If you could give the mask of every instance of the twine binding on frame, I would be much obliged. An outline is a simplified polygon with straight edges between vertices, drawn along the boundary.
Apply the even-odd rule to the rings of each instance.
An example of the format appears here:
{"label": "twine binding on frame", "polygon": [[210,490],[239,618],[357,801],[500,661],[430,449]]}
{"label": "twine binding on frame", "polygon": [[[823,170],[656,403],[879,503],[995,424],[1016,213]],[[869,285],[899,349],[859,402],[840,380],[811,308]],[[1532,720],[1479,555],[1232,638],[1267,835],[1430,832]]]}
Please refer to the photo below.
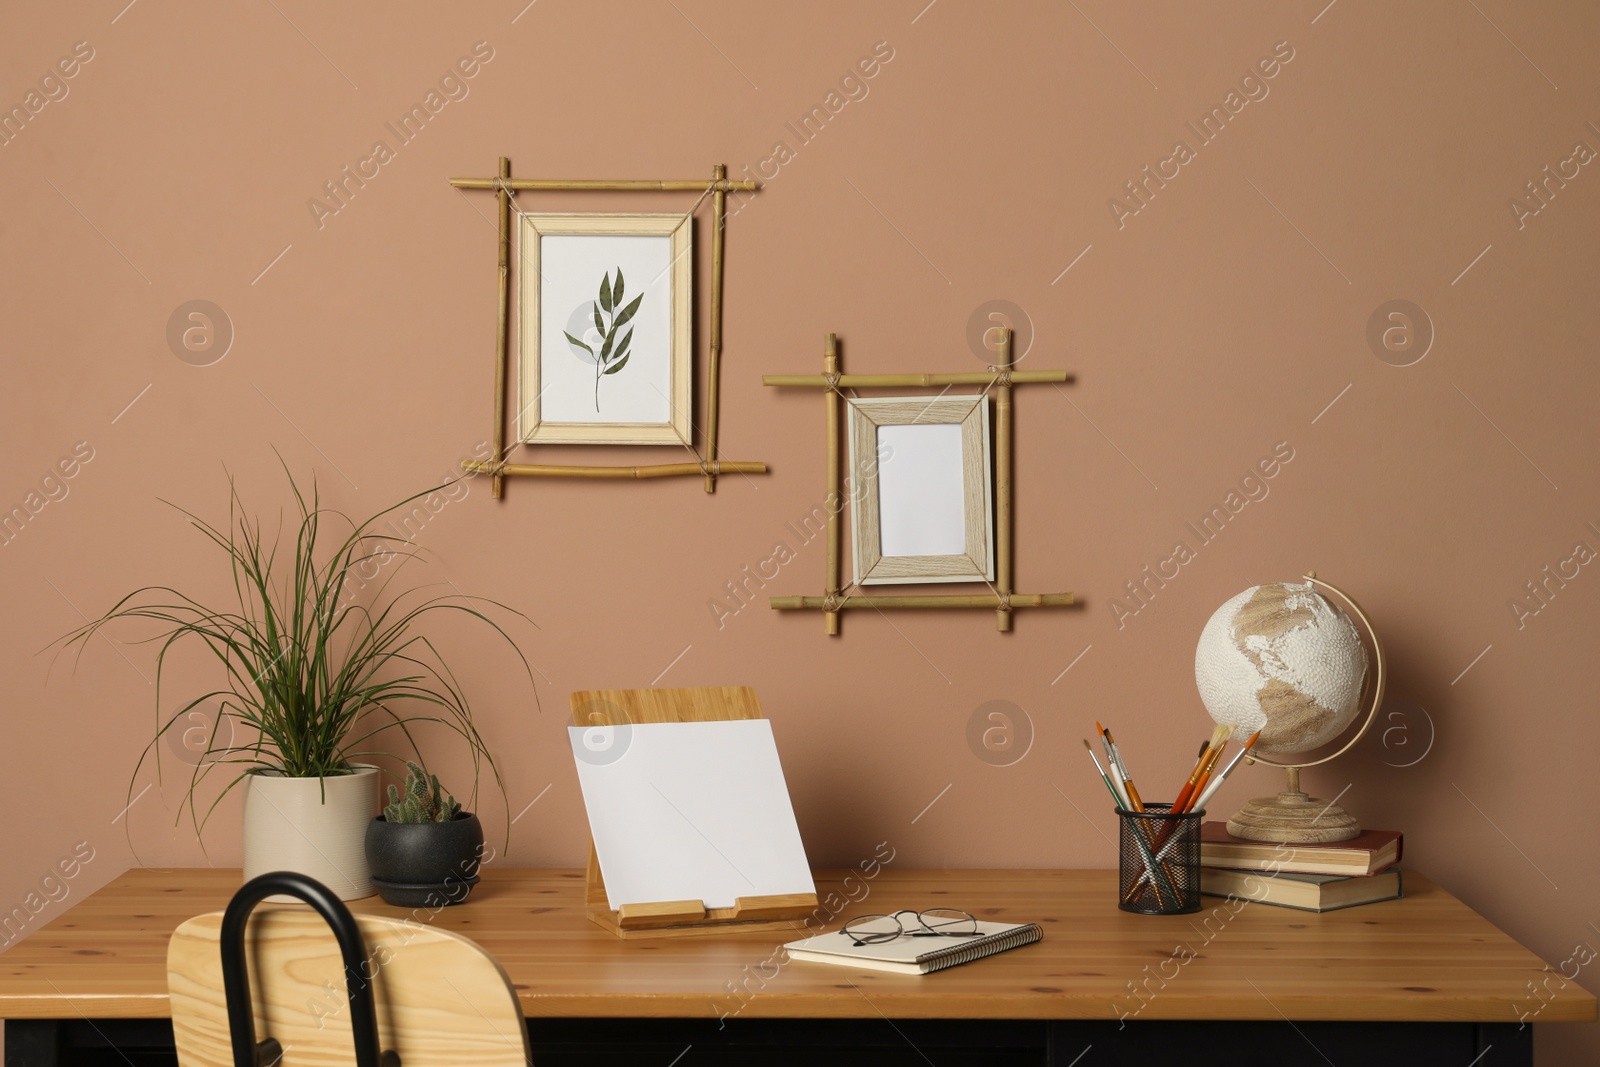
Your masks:
{"label": "twine binding on frame", "polygon": [[714,192],[718,184],[717,179],[712,179],[704,190],[691,207],[685,214],[685,219],[690,219],[698,209],[708,195]]}

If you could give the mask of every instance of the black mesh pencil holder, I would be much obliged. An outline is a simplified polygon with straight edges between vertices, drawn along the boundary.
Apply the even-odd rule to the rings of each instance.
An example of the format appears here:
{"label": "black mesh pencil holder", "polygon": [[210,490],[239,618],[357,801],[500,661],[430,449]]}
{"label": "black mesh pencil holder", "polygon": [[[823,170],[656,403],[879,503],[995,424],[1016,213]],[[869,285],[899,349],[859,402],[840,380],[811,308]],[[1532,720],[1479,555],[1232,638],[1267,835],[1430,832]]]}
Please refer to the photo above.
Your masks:
{"label": "black mesh pencil holder", "polygon": [[1116,809],[1119,817],[1119,907],[1123,910],[1142,914],[1161,915],[1184,914],[1201,911],[1200,886],[1200,829],[1204,810],[1172,815],[1169,804],[1146,804],[1142,813]]}

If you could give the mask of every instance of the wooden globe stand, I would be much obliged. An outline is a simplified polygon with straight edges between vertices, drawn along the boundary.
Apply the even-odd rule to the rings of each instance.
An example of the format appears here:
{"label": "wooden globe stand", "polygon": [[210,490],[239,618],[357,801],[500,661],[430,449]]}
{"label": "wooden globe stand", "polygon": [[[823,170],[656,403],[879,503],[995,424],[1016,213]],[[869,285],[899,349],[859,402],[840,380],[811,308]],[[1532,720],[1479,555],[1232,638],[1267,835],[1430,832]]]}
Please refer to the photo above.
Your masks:
{"label": "wooden globe stand", "polygon": [[1256,841],[1294,843],[1332,843],[1351,839],[1362,833],[1358,820],[1338,805],[1309,796],[1300,789],[1299,767],[1289,767],[1287,789],[1275,796],[1254,798],[1227,820],[1227,830],[1232,836]]}
{"label": "wooden globe stand", "polygon": [[1340,842],[1359,836],[1362,830],[1358,820],[1336,804],[1308,796],[1300,788],[1300,769],[1332,761],[1355,745],[1368,730],[1382,702],[1386,676],[1382,646],[1370,621],[1357,603],[1341,590],[1316,578],[1314,572],[1307,572],[1304,577],[1309,581],[1335,594],[1347,604],[1365,629],[1373,648],[1373,658],[1371,706],[1359,730],[1338,750],[1322,759],[1294,764],[1282,763],[1260,756],[1247,756],[1247,762],[1282,767],[1287,771],[1287,789],[1275,796],[1254,798],[1228,820],[1227,829],[1232,836],[1254,841],[1309,844]]}

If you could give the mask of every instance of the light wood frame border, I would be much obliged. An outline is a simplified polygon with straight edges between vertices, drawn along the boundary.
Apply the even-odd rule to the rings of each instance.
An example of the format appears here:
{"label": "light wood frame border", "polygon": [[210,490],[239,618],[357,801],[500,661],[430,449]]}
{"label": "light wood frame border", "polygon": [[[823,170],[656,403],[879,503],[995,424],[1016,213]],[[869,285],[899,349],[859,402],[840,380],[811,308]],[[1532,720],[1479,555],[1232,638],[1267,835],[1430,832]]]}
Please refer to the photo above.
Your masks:
{"label": "light wood frame border", "polygon": [[[463,460],[462,469],[471,474],[490,473],[492,498],[502,499],[506,477],[537,477],[635,479],[701,475],[706,493],[713,493],[720,473],[766,473],[765,462],[720,460],[718,451],[720,376],[726,199],[728,192],[754,192],[761,188],[761,182],[728,180],[726,164],[715,164],[710,182],[696,180],[512,179],[510,157],[499,157],[496,178],[450,178],[450,185],[460,190],[491,190],[496,193],[498,208],[498,299],[492,459],[488,461]],[[712,265],[705,415],[705,450],[698,462],[636,466],[517,464],[505,462],[508,454],[505,423],[511,295],[510,252],[514,193],[520,191],[560,191],[699,192],[710,194],[713,204]]]}
{"label": "light wood frame border", "polygon": [[[520,213],[518,223],[520,301],[518,309],[518,406],[517,435],[520,444],[678,445],[689,441],[692,433],[692,325],[693,305],[692,218],[681,214],[546,214]],[[542,242],[543,236],[636,236],[671,238],[669,335],[670,341],[670,419],[664,424],[630,423],[553,423],[542,420],[541,321]]]}
{"label": "light wood frame border", "polygon": [[[1012,389],[1017,384],[1070,382],[1065,370],[1016,371],[1012,365],[1012,332],[1001,328],[995,364],[985,372],[861,375],[841,374],[837,337],[827,333],[821,375],[771,375],[762,377],[766,386],[819,388],[823,389],[826,433],[826,567],[824,596],[773,596],[768,601],[774,610],[822,610],[826,635],[838,636],[842,611],[854,608],[886,609],[986,609],[995,611],[997,631],[1012,630],[1012,613],[1019,608],[1072,606],[1073,593],[1020,594],[1013,591],[1012,424]],[[996,577],[988,594],[956,595],[931,594],[879,595],[847,594],[841,589],[839,504],[844,500],[840,467],[841,410],[844,400],[842,389],[876,387],[930,387],[977,384],[993,390],[995,399],[994,460],[994,488]]]}
{"label": "light wood frame border", "polygon": [[[849,464],[859,479],[851,496],[852,558],[855,584],[899,584],[928,582],[993,581],[994,575],[992,485],[990,475],[990,428],[987,393],[966,396],[857,398],[847,400]],[[952,555],[884,556],[881,550],[881,499],[879,493],[880,464],[861,462],[878,451],[878,428],[887,425],[960,425],[965,553]]]}

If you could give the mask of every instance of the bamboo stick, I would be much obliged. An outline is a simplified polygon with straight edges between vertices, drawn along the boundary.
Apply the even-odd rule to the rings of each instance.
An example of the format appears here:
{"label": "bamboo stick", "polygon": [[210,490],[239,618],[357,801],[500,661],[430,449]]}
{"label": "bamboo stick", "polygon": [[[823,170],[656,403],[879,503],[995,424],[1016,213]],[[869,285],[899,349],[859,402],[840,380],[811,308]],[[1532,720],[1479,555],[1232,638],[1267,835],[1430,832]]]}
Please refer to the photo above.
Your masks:
{"label": "bamboo stick", "polygon": [[[505,183],[513,191],[548,191],[571,190],[606,191],[673,191],[696,192],[705,190],[708,184],[704,179],[684,180],[573,180],[519,179]],[[450,178],[450,184],[455,188],[487,190],[500,188],[499,182],[492,178]],[[730,181],[723,178],[716,187],[724,191],[755,191],[761,188],[761,183],[756,181]]]}
{"label": "bamboo stick", "polygon": [[[489,473],[509,477],[527,476],[538,477],[606,479],[644,479],[679,476],[699,476],[705,473],[700,464],[690,462],[671,464],[628,466],[577,466],[522,464],[495,464],[481,461],[465,460],[461,462],[462,470],[472,473]],[[764,462],[742,461],[721,461],[707,465],[717,473],[767,473],[767,467]]]}
{"label": "bamboo stick", "polygon": [[[956,385],[989,385],[1000,379],[1000,373],[996,372],[922,373],[870,375],[841,375],[834,385],[840,388],[922,387]],[[763,375],[763,385],[778,387],[826,387],[830,383],[821,375]],[[1013,371],[1010,376],[1012,384],[1047,383],[1059,383],[1069,381],[1071,377],[1067,371],[1047,370]]]}
{"label": "bamboo stick", "polygon": [[[1012,590],[1012,542],[1013,538],[1012,463],[1012,387],[1008,379],[1003,379],[994,387],[996,415],[995,439],[996,589],[1001,603],[996,610],[997,630],[1008,633],[1013,626],[1008,597]],[[1012,335],[1010,328],[1001,328],[996,358],[996,370],[1002,373],[1010,372]]]}
{"label": "bamboo stick", "polygon": [[[499,237],[498,246],[499,285],[496,344],[496,375],[493,432],[494,461],[497,465],[505,459],[506,451],[505,409],[506,405],[510,293],[510,245],[511,205],[509,192],[503,186],[498,189]],[[503,478],[497,469],[491,483],[492,498],[499,499],[503,496]],[[501,180],[509,180],[511,171],[509,157],[499,157],[498,169]]]}
{"label": "bamboo stick", "polygon": [[[925,609],[966,608],[996,609],[1000,599],[992,594],[916,595],[852,595],[834,598],[815,596],[777,596],[769,598],[770,607],[775,610],[823,610],[830,615],[851,608]],[[1023,594],[1011,594],[1010,602],[1012,609],[1072,606],[1075,602],[1073,593]]]}
{"label": "bamboo stick", "polygon": [[[840,559],[842,528],[839,518],[842,505],[839,461],[842,399],[837,390],[830,389],[825,394],[826,472],[827,494],[825,498],[827,543],[825,591],[829,599],[837,598],[841,588]],[[824,374],[837,377],[840,367],[836,334],[829,332],[825,339]],[[840,616],[838,610],[827,610],[824,615],[825,634],[836,637],[840,632]]]}
{"label": "bamboo stick", "polygon": [[[707,401],[706,458],[709,463],[717,459],[722,316],[725,192],[719,185],[726,179],[726,166],[720,163],[714,166],[713,179],[718,187],[713,195],[712,284],[710,299],[709,350],[707,376]],[[704,486],[707,493],[714,493],[716,485],[716,474],[706,473]]]}

